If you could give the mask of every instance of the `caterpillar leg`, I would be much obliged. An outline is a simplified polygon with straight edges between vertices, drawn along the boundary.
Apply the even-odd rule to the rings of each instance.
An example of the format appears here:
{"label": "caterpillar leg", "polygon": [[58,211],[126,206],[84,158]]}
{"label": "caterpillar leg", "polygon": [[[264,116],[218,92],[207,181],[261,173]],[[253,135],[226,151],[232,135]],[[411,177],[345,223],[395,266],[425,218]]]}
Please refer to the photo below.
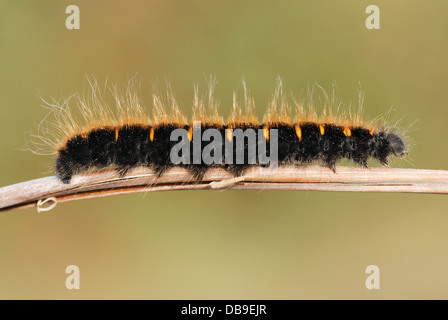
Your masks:
{"label": "caterpillar leg", "polygon": [[328,160],[326,161],[325,162],[326,166],[332,171],[334,172],[332,173],[336,173],[336,161],[334,160]]}
{"label": "caterpillar leg", "polygon": [[195,181],[199,182],[203,180],[205,173],[207,169],[208,168],[199,168],[192,166],[193,167],[189,167],[188,170],[192,175],[193,177],[193,181]]}
{"label": "caterpillar leg", "polygon": [[128,173],[131,168],[129,166],[126,166],[118,168],[118,174],[120,178],[122,178]]}

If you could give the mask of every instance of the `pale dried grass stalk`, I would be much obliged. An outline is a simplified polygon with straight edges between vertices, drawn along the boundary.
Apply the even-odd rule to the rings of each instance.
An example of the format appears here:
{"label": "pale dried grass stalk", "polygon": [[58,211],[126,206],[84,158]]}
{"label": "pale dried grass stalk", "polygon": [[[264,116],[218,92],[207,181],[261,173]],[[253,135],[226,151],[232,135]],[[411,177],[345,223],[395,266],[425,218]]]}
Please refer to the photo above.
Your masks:
{"label": "pale dried grass stalk", "polygon": [[116,171],[112,170],[83,174],[74,176],[70,184],[64,184],[56,177],[47,177],[0,188],[0,210],[4,211],[17,208],[25,208],[38,205],[38,210],[42,211],[54,207],[56,203],[124,194],[161,191],[235,189],[242,190],[281,190],[314,191],[365,192],[388,192],[448,194],[448,171],[439,170],[385,168],[375,168],[367,169],[356,167],[338,167],[336,174],[324,167],[316,166],[285,166],[274,170],[270,168],[254,167],[248,170],[243,177],[235,177],[221,169],[211,169],[207,171],[202,181],[195,180],[191,174],[184,169],[176,167],[157,177],[150,169],[141,167],[135,169],[124,177],[119,177]]}

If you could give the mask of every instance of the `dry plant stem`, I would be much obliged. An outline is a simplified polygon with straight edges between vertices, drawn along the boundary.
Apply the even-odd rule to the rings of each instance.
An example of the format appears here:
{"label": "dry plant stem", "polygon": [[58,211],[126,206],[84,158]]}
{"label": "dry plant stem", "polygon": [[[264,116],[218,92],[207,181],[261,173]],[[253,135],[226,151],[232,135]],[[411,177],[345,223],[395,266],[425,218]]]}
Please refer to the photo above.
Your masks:
{"label": "dry plant stem", "polygon": [[448,194],[448,171],[438,170],[383,168],[338,167],[336,174],[324,167],[314,166],[299,167],[295,166],[285,166],[276,169],[257,167],[247,170],[243,177],[235,177],[221,169],[209,169],[202,181],[194,180],[192,175],[182,168],[174,168],[166,172],[160,177],[156,177],[149,168],[137,168],[124,177],[119,177],[114,170],[78,175],[73,178],[70,184],[64,184],[56,177],[47,177],[0,188],[0,210],[5,210],[35,206],[38,201],[52,197],[59,203],[69,201],[132,193],[162,191],[185,190],[226,189],[251,190],[286,190],[319,191],[366,192],[391,192]]}

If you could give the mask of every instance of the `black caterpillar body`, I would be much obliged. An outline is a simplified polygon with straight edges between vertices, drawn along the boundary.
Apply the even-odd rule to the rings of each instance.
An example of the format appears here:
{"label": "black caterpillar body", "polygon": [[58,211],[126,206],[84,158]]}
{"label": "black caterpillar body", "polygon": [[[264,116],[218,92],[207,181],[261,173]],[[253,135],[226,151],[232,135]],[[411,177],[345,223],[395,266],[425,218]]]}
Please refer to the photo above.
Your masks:
{"label": "black caterpillar body", "polygon": [[[336,162],[347,157],[363,167],[368,167],[368,160],[373,157],[383,165],[388,165],[388,158],[393,155],[399,157],[407,154],[405,143],[401,137],[395,133],[386,131],[375,131],[358,126],[349,127],[331,123],[300,122],[292,125],[283,123],[273,123],[257,125],[238,124],[228,125],[218,125],[210,124],[202,126],[201,130],[212,128],[218,129],[224,137],[229,137],[226,129],[254,129],[257,135],[261,132],[266,133],[265,137],[268,151],[269,151],[269,133],[265,130],[278,129],[278,165],[302,165],[319,160],[336,173]],[[66,143],[59,148],[56,164],[56,171],[59,178],[65,183],[69,183],[73,175],[92,169],[100,170],[110,167],[118,168],[120,175],[125,175],[129,169],[139,166],[146,166],[152,168],[160,175],[167,169],[175,165],[170,161],[170,154],[172,147],[178,142],[169,140],[173,130],[181,128],[192,131],[192,126],[186,125],[167,124],[154,126],[137,124],[125,124],[127,125],[96,128],[84,133],[75,135],[67,139]],[[226,164],[223,158],[222,164],[208,165],[202,162],[198,164],[189,164],[181,165],[189,169],[199,178],[211,167],[221,167],[237,175],[242,174],[244,170],[252,164],[247,163],[239,164]],[[244,148],[247,153],[248,141],[244,141]],[[202,143],[202,149],[208,144]],[[193,136],[189,143],[193,143]]]}

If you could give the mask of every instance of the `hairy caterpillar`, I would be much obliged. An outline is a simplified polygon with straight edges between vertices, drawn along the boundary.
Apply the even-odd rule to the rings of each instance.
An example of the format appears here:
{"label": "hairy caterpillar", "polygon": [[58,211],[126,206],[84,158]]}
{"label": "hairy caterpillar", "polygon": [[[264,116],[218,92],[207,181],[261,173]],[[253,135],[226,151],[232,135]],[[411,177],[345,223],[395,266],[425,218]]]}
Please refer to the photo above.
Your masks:
{"label": "hairy caterpillar", "polygon": [[[295,101],[296,117],[292,121],[290,104],[286,99],[280,79],[262,123],[258,122],[254,109],[255,105],[244,84],[244,96],[241,103],[234,92],[232,113],[226,124],[218,112],[218,104],[213,96],[214,81],[210,82],[209,93],[206,97],[200,97],[196,86],[193,104],[193,118],[198,124],[189,123],[180,111],[170,88],[164,96],[158,93],[153,94],[154,113],[152,121],[147,116],[135,91],[135,83],[130,82],[124,95],[115,86],[112,91],[116,106],[116,113],[104,102],[96,82],[90,82],[91,90],[88,98],[75,95],[80,113],[85,120],[83,126],[75,121],[67,100],[62,104],[51,104],[58,126],[59,135],[40,125],[38,135],[42,142],[34,142],[34,146],[51,145],[57,157],[55,166],[58,177],[65,183],[69,183],[73,175],[87,171],[116,168],[122,177],[133,167],[144,166],[152,168],[159,175],[174,165],[184,166],[200,179],[209,167],[221,167],[239,176],[249,165],[266,165],[258,159],[250,156],[250,150],[260,150],[263,145],[270,157],[275,149],[276,163],[302,165],[316,161],[320,161],[336,173],[336,163],[344,157],[368,169],[368,159],[373,158],[387,166],[389,156],[404,157],[407,153],[405,142],[401,136],[387,128],[379,128],[371,123],[367,124],[361,120],[360,112],[346,117],[339,109],[341,103],[335,101],[335,97],[327,98],[322,116],[318,118],[311,102],[307,109]],[[193,151],[183,156],[183,162],[173,162],[173,149],[180,141],[173,138],[173,132],[184,129],[187,151],[198,147],[196,143],[201,135],[209,130],[213,130],[214,138],[209,140],[217,143],[217,137],[222,136],[221,144],[216,144],[213,149],[202,143],[199,147],[199,154],[209,153],[215,162],[194,159]],[[238,133],[244,132],[238,143]],[[235,158],[243,153],[243,160]]]}

